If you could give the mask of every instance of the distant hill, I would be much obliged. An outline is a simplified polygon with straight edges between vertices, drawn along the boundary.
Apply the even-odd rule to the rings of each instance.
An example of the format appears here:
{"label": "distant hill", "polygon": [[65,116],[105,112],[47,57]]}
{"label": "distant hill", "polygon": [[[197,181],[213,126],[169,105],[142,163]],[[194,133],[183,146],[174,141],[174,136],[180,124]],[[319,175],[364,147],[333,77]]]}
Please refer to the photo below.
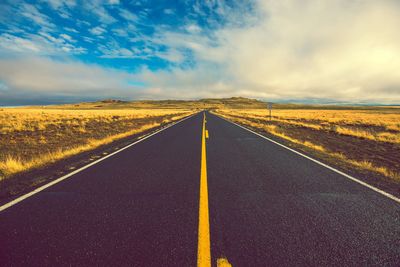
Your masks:
{"label": "distant hill", "polygon": [[232,98],[228,98],[214,99],[212,98],[208,99],[204,99],[198,100],[198,102],[204,105],[212,107],[218,107],[223,106],[227,108],[265,108],[267,103],[254,99],[239,97],[230,97]]}
{"label": "distant hill", "polygon": [[[125,101],[114,99],[106,99],[101,101],[91,102],[85,102],[73,104],[52,105],[46,106],[40,106],[41,108],[50,109],[130,109],[197,109],[215,109],[219,108],[242,109],[266,109],[267,105],[266,102],[254,99],[241,97],[233,97],[229,98],[209,98],[197,100],[147,100]],[[318,109],[341,110],[357,109],[358,110],[373,110],[377,109],[382,110],[387,110],[400,109],[400,106],[382,106],[360,105],[354,105],[310,104],[273,103],[273,109]]]}
{"label": "distant hill", "polygon": [[55,108],[72,109],[140,109],[147,108],[151,109],[158,108],[171,108],[175,109],[184,108],[212,109],[219,108],[265,108],[267,104],[259,100],[240,97],[233,97],[231,98],[212,99],[188,100],[148,100],[126,101],[110,99],[94,102],[87,102],[71,104],[44,106],[44,108],[55,109]]}

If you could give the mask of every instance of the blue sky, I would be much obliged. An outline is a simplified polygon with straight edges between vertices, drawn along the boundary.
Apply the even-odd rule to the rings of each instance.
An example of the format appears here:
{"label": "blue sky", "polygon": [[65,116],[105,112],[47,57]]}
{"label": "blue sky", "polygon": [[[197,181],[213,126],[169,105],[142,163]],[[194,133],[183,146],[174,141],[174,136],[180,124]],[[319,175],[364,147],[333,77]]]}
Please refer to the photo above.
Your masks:
{"label": "blue sky", "polygon": [[102,66],[126,70],[131,72],[145,66],[151,70],[167,69],[173,66],[190,66],[195,63],[191,57],[190,51],[182,49],[177,53],[173,53],[168,45],[163,43],[160,34],[167,31],[173,31],[177,33],[184,33],[202,31],[204,35],[211,34],[213,29],[220,27],[224,24],[224,17],[220,16],[212,8],[218,4],[205,5],[195,1],[77,1],[73,0],[69,1],[56,0],[46,1],[19,1],[11,0],[2,5],[1,12],[2,51],[2,56],[7,56],[7,53],[19,52],[34,55],[46,56],[60,60],[67,56],[86,63],[98,64]]}
{"label": "blue sky", "polygon": [[296,0],[276,1],[267,0],[251,1],[221,1],[217,0],[201,1],[90,1],[68,0],[28,1],[8,0],[0,2],[0,105],[35,103],[50,103],[93,100],[106,98],[133,99],[164,99],[168,98],[191,99],[195,98],[240,96],[279,101],[290,99],[305,101],[311,99],[325,101],[400,103],[400,40],[398,33],[400,26],[400,7],[398,1],[359,1],[355,0],[319,1],[306,0],[300,4]]}

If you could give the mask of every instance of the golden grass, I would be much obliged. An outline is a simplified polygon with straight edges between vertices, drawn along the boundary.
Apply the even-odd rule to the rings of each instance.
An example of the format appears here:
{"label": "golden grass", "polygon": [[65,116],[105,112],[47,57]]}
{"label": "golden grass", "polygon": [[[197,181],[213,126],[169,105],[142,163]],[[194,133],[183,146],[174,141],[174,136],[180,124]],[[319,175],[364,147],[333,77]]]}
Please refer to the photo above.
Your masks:
{"label": "golden grass", "polygon": [[0,180],[11,176],[20,172],[35,168],[90,150],[119,139],[155,128],[163,124],[178,120],[192,113],[190,110],[175,110],[171,109],[165,110],[161,109],[155,110],[92,110],[46,110],[34,108],[30,109],[5,109],[0,112],[0,164]]}
{"label": "golden grass", "polygon": [[107,137],[99,140],[93,139],[88,139],[86,144],[66,149],[59,149],[55,151],[44,154],[27,161],[25,161],[18,157],[7,155],[4,161],[0,162],[0,170],[4,173],[6,177],[22,171],[31,169],[35,167],[39,167],[76,154],[93,149],[121,138],[129,136],[158,126],[158,124],[149,124],[149,125],[123,133]]}
{"label": "golden grass", "polygon": [[62,125],[70,127],[80,127],[84,129],[87,123],[94,122],[112,122],[129,119],[135,119],[178,114],[184,112],[188,112],[188,110],[161,109],[155,110],[144,109],[140,110],[78,110],[46,109],[46,110],[38,108],[17,108],[13,109],[3,109],[0,113],[0,132],[3,133],[19,131],[32,131],[45,130],[50,125]]}
{"label": "golden grass", "polygon": [[[325,151],[325,150],[322,146],[318,145],[315,144],[309,141],[302,141],[291,137],[285,134],[284,132],[280,131],[278,126],[274,125],[268,125],[251,122],[251,121],[243,119],[237,119],[236,117],[235,121],[246,125],[264,130],[274,135],[292,142],[298,144],[304,145],[313,149],[321,151]],[[225,117],[229,118],[229,117],[225,115]]]}
{"label": "golden grass", "polygon": [[[272,120],[269,120],[267,110],[243,110],[222,109],[214,111],[219,115],[244,125],[257,129],[262,130],[286,140],[312,149],[328,155],[340,161],[346,162],[359,168],[379,173],[393,179],[400,180],[400,175],[398,167],[391,165],[388,160],[387,166],[381,166],[377,163],[375,163],[376,157],[385,158],[384,149],[375,152],[371,155],[361,153],[363,148],[360,146],[360,152],[362,157],[371,157],[368,160],[359,158],[355,155],[354,151],[346,150],[346,144],[341,135],[354,137],[380,143],[383,149],[385,143],[395,144],[398,153],[400,153],[400,129],[399,127],[400,115],[399,111],[389,112],[379,112],[371,110],[366,111],[352,110],[274,110]],[[336,153],[337,147],[326,147],[317,142],[329,135],[330,139],[334,134],[336,142],[341,142],[342,153]],[[299,134],[307,132],[312,133],[318,133],[319,139],[315,138],[315,142],[311,142]],[[300,128],[306,129],[306,131],[300,131],[297,135],[295,130]]]}
{"label": "golden grass", "polygon": [[[362,111],[358,110],[308,110],[289,109],[285,110],[273,110],[273,122],[289,124],[317,130],[330,130],[335,131],[340,134],[373,140],[400,144],[400,112],[397,110],[390,111],[366,110]],[[268,110],[263,109],[243,110],[237,110],[221,109],[216,112],[223,114],[227,114],[263,120],[268,120]]]}
{"label": "golden grass", "polygon": [[371,162],[367,160],[360,161],[354,160],[348,158],[344,155],[340,153],[330,153],[330,155],[338,159],[349,163],[362,169],[363,169],[379,173],[387,177],[388,177],[392,178],[396,180],[400,180],[400,174],[394,171],[390,170],[386,167],[378,166],[375,165]]}

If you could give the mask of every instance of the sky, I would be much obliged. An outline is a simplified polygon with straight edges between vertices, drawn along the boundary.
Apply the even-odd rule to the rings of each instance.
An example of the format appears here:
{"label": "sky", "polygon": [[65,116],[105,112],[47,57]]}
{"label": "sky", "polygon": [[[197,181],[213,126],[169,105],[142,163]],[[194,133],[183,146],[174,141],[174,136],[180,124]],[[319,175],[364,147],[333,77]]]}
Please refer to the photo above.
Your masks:
{"label": "sky", "polygon": [[213,0],[193,1],[103,0],[46,0],[35,1],[1,0],[0,5],[0,105],[44,104],[87,101],[111,98],[128,100],[141,99],[191,99],[241,96],[276,102],[285,101],[323,103],[367,103],[400,104],[400,0],[252,0],[235,0],[227,1]]}

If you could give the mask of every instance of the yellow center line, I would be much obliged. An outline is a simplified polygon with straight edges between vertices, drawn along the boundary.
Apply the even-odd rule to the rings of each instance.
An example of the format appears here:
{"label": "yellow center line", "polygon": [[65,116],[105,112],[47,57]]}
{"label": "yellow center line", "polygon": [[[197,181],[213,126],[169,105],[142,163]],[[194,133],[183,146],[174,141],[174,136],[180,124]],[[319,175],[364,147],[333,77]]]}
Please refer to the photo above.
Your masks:
{"label": "yellow center line", "polygon": [[[204,112],[203,114],[202,138],[201,161],[200,188],[199,213],[198,238],[197,265],[199,267],[211,267],[210,235],[209,216],[208,193],[207,171],[206,148],[206,138],[208,138],[208,131],[205,126],[206,124],[206,116]],[[226,258],[218,258],[217,261],[217,267],[233,267]]]}
{"label": "yellow center line", "polygon": [[200,188],[199,213],[198,238],[197,267],[210,267],[211,265],[210,238],[209,223],[208,191],[207,178],[206,148],[206,131],[205,127],[206,119],[205,112],[203,115],[202,139],[201,160]]}

